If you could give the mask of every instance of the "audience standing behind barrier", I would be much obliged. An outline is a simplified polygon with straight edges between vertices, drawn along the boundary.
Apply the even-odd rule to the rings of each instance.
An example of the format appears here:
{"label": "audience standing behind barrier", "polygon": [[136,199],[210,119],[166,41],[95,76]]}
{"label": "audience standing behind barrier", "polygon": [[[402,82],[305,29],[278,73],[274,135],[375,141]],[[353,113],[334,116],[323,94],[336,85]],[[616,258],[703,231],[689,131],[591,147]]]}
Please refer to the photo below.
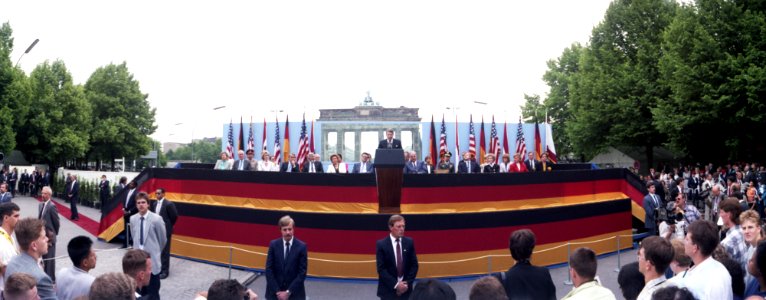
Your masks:
{"label": "audience standing behind barrier", "polygon": [[595,253],[590,248],[578,248],[570,255],[569,262],[570,267],[569,271],[574,287],[563,299],[576,300],[611,300],[615,299],[614,294],[608,289],[600,285],[596,279],[597,265],[597,261]]}

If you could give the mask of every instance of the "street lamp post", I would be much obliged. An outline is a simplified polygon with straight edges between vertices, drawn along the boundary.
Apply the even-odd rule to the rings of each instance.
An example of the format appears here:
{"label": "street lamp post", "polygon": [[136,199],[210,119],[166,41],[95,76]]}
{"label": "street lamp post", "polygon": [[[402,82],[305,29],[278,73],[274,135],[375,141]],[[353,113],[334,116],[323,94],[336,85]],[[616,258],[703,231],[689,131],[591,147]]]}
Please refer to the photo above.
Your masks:
{"label": "street lamp post", "polygon": [[21,59],[24,55],[29,53],[39,41],[39,39],[35,39],[28,47],[25,51],[25,52],[21,54],[15,65],[17,68]]}

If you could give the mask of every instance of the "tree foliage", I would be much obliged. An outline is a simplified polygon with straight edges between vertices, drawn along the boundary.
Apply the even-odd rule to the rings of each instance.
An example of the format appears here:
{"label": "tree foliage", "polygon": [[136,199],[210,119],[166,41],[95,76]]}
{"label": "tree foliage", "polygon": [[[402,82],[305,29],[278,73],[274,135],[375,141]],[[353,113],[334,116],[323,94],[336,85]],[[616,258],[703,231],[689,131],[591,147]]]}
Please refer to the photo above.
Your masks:
{"label": "tree foliage", "polygon": [[10,56],[13,49],[13,45],[12,30],[9,23],[4,23],[0,28],[0,152],[9,153],[16,145],[16,129],[25,125],[29,108],[30,90],[27,78],[21,70],[13,66]]}
{"label": "tree foliage", "polygon": [[69,160],[83,157],[89,147],[89,139],[91,111],[90,104],[86,101],[82,87],[73,84],[71,75],[62,61],[58,60],[52,63],[46,62],[37,66],[30,75],[31,97],[29,109],[29,119],[26,125],[19,128],[19,136],[17,148],[27,154],[30,161],[48,163],[56,166],[65,164]]}
{"label": "tree foliage", "polygon": [[543,80],[547,83],[550,88],[548,95],[543,104],[548,115],[549,120],[555,128],[557,134],[553,135],[554,143],[560,156],[575,152],[570,139],[566,133],[568,124],[572,119],[572,113],[570,108],[571,94],[571,90],[580,67],[580,59],[583,48],[579,43],[574,43],[570,47],[565,49],[560,57],[555,60],[551,60],[547,61],[548,69],[543,76]]}
{"label": "tree foliage", "polygon": [[138,83],[128,71],[127,64],[124,62],[118,65],[111,64],[97,69],[90,77],[85,85],[85,92],[93,111],[91,122],[92,129],[91,133],[92,147],[89,155],[91,159],[113,161],[116,157],[134,158],[144,155],[152,148],[152,141],[148,136],[155,131],[155,109],[151,108],[147,100],[148,95],[142,93]]}
{"label": "tree foliage", "polygon": [[[221,151],[220,144],[221,146],[221,139],[217,138],[215,142],[209,142],[202,140],[195,140],[192,144],[179,147],[178,149],[169,151],[166,155],[168,161],[197,161],[203,163],[215,163],[218,158]],[[192,153],[194,158],[192,160]]]}

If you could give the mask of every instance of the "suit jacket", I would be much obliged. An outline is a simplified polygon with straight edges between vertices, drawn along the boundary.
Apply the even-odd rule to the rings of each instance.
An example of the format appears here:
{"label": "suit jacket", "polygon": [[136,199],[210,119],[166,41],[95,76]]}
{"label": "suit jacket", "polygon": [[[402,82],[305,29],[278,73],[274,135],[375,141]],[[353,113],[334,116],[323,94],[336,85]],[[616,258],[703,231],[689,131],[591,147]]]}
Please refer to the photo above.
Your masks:
{"label": "suit jacket", "polygon": [[314,164],[315,172],[318,173],[323,173],[324,171],[322,164],[320,161],[315,161],[311,162],[309,161],[305,161],[302,167],[302,172],[307,173],[308,173],[310,168],[309,164],[312,163]]}
{"label": "suit jacket", "polygon": [[486,165],[485,165],[483,169],[483,173],[499,173],[500,171],[500,166],[497,164],[491,164],[493,165],[488,164]]}
{"label": "suit jacket", "polygon": [[110,194],[110,182],[107,180],[103,180],[105,181],[100,182],[99,189],[100,194],[100,198],[102,201],[109,198]]}
{"label": "suit jacket", "polygon": [[[468,168],[466,163],[465,160],[461,160],[458,164],[458,173],[468,173]],[[481,171],[480,167],[476,161],[474,160],[470,160],[471,169],[471,173],[480,173]]]}
{"label": "suit jacket", "polygon": [[[159,216],[161,216],[163,220],[165,227],[166,235],[169,239],[172,234],[174,225],[176,222],[178,217],[178,213],[175,204],[166,197],[163,201],[162,207],[160,209]],[[159,203],[159,201],[152,201],[151,208],[151,212],[157,213],[157,206]]]}
{"label": "suit jacket", "polygon": [[675,201],[676,197],[680,194],[683,194],[682,190],[677,186],[679,185],[676,185],[669,188],[670,190],[670,201]]}
{"label": "suit jacket", "polygon": [[[540,172],[542,167],[540,161],[536,160],[527,160],[523,163],[525,164],[528,171],[531,172]],[[533,167],[534,165],[534,169]]]}
{"label": "suit jacket", "polygon": [[299,168],[297,162],[296,163],[291,165],[289,162],[283,162],[280,166],[280,172],[287,172],[288,167],[290,167],[290,172],[299,172]]}
{"label": "suit jacket", "polygon": [[[394,245],[389,234],[384,238],[376,242],[376,259],[377,271],[379,278],[378,283],[377,296],[383,298],[392,298],[396,297],[395,287],[398,281],[396,263],[396,257],[394,251]],[[407,300],[414,287],[414,283],[419,267],[413,240],[408,237],[403,237],[401,240],[403,267],[403,281],[407,282],[409,288],[407,292],[400,297]]]}
{"label": "suit jacket", "polygon": [[[373,173],[374,171],[374,164],[371,162],[369,160],[366,164],[366,173]],[[362,162],[354,164],[353,168],[352,173],[360,173],[361,171],[361,166]]]}
{"label": "suit jacket", "polygon": [[11,202],[12,200],[12,194],[10,191],[3,194],[0,194],[0,203]]}
{"label": "suit jacket", "polygon": [[[143,250],[147,251],[150,255],[152,263],[152,274],[157,275],[161,272],[161,252],[167,242],[167,238],[165,230],[165,225],[162,218],[153,212],[147,212],[145,216],[144,225],[144,243]],[[141,215],[137,213],[130,218],[131,232],[133,239],[133,248],[140,249],[141,225]]]}
{"label": "suit jacket", "polygon": [[293,237],[290,247],[290,252],[285,260],[285,248],[284,241],[281,237],[271,241],[269,246],[266,263],[266,276],[267,282],[266,295],[266,299],[277,299],[276,293],[280,291],[290,290],[290,295],[289,299],[306,299],[304,283],[307,272],[307,248],[305,243]]}
{"label": "suit jacket", "polygon": [[529,172],[529,170],[527,168],[525,163],[519,163],[518,165],[514,162],[512,162],[509,167],[509,171],[510,173],[521,172]]}
{"label": "suit jacket", "polygon": [[404,173],[407,174],[420,174],[424,173],[423,166],[423,162],[419,161],[413,162],[415,163],[414,167],[412,161],[407,161],[404,166]]}
{"label": "suit jacket", "polygon": [[68,196],[70,201],[74,201],[79,204],[79,182],[80,181],[76,180],[70,184],[70,188],[68,191]]}
{"label": "suit jacket", "polygon": [[[38,206],[38,215],[39,219],[43,220],[45,224],[46,232],[49,239],[49,243],[55,246],[56,242],[56,238],[59,232],[60,224],[59,215],[56,207],[52,200],[48,200],[50,201],[40,203]],[[45,205],[45,211],[42,210]]]}
{"label": "suit jacket", "polygon": [[[397,139],[393,138],[391,143],[392,147],[390,148],[395,149],[400,149],[402,148],[401,141]],[[384,139],[379,142],[378,150],[379,149],[387,149],[388,147],[388,140],[386,139]]]}
{"label": "suit jacket", "polygon": [[432,165],[430,165],[430,170],[428,165],[424,162],[422,162],[421,167],[421,174],[435,174],[436,166]]}
{"label": "suit jacket", "polygon": [[659,206],[655,206],[653,198],[652,200],[651,194],[647,194],[643,199],[643,207],[645,211],[645,228],[655,228],[656,226],[657,215],[656,214],[658,208],[662,207],[662,200],[656,195]]}
{"label": "suit jacket", "polygon": [[549,270],[543,267],[534,266],[528,262],[518,262],[507,271],[505,279],[503,283],[508,299],[536,300],[539,299],[545,300],[556,299],[556,291]]}
{"label": "suit jacket", "polygon": [[232,166],[232,170],[239,170],[240,166],[240,165],[244,165],[242,167],[244,171],[250,171],[251,169],[251,165],[249,160],[245,159],[245,160],[235,160]]}
{"label": "suit jacket", "polygon": [[[126,187],[125,196],[120,198],[123,209],[129,212],[129,216],[131,216],[137,213],[138,213],[138,211],[135,200],[136,197],[139,192],[136,188],[131,195],[130,193],[130,189]],[[129,221],[129,219],[125,221]],[[126,197],[131,196],[128,198]]]}
{"label": "suit jacket", "polygon": [[52,280],[43,270],[38,264],[36,259],[30,256],[26,253],[23,252],[11,259],[11,260],[8,264],[5,274],[5,279],[16,273],[24,273],[30,275],[37,280],[37,284],[36,285],[39,297],[44,300],[53,299],[57,299]]}

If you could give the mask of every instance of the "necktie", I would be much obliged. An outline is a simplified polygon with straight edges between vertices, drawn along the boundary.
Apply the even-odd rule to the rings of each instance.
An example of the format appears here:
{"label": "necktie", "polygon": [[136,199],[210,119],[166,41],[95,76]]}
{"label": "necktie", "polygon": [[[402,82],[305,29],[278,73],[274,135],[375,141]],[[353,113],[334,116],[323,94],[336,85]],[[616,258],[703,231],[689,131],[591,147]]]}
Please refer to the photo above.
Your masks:
{"label": "necktie", "polygon": [[469,173],[470,175],[471,171],[471,165],[469,161],[466,161],[467,169],[467,173]]}
{"label": "necktie", "polygon": [[243,168],[244,165],[242,160],[240,160],[239,163],[239,169],[240,171],[244,169]]}
{"label": "necktie", "polygon": [[286,242],[285,249],[284,261],[286,262],[290,251],[290,242]]}
{"label": "necktie", "polygon": [[387,147],[387,148],[391,149],[392,148],[392,144],[391,140],[388,140]]}
{"label": "necktie", "polygon": [[315,173],[315,171],[314,162],[309,162],[310,166],[309,171],[309,173]]}
{"label": "necktie", "polygon": [[360,172],[361,173],[366,173],[366,163],[362,163],[361,165]]}
{"label": "necktie", "polygon": [[403,265],[402,252],[399,238],[397,238],[396,241],[396,258],[397,276],[399,277],[403,277]]}
{"label": "necktie", "polygon": [[287,168],[287,172],[291,172],[293,167],[292,164],[289,164]]}
{"label": "necktie", "polygon": [[140,225],[140,245],[143,246],[144,244],[144,222],[145,218],[143,217],[141,217],[140,220],[141,220]]}
{"label": "necktie", "polygon": [[46,203],[43,203],[43,205],[41,209],[40,208],[40,213],[38,217],[38,219],[42,219],[43,213],[45,210]]}
{"label": "necktie", "polygon": [[653,197],[655,207],[659,207],[659,205],[656,194],[652,194],[652,199]]}

